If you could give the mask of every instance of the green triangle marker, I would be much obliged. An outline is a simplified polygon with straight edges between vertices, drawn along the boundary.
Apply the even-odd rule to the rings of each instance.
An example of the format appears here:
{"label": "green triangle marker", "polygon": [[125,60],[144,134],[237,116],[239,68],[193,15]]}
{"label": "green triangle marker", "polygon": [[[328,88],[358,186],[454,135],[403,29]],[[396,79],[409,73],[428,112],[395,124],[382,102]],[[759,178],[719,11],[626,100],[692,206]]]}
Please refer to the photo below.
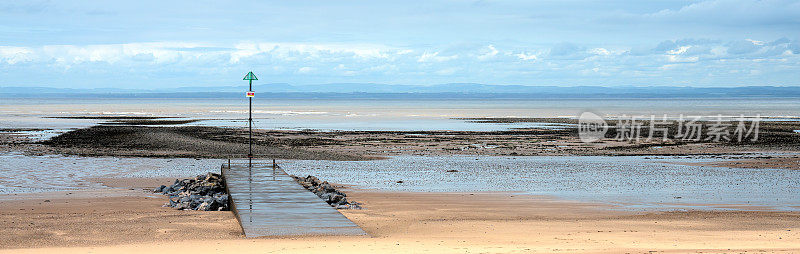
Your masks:
{"label": "green triangle marker", "polygon": [[251,70],[243,79],[244,80],[258,80],[257,78]]}

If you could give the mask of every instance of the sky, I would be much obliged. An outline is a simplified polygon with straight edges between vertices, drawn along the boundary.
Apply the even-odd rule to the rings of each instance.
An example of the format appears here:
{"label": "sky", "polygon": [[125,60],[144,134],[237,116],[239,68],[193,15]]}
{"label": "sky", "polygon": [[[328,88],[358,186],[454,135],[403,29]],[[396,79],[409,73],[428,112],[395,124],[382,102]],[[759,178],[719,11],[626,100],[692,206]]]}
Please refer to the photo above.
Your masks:
{"label": "sky", "polygon": [[477,83],[497,85],[600,86],[675,86],[720,87],[761,85],[800,86],[800,0],[618,1],[531,1],[467,1],[445,0],[407,1],[113,1],[34,1],[0,0],[0,87],[23,86],[74,88],[155,88],[193,86],[242,85],[245,73],[254,71],[262,83],[287,83],[295,85],[338,83],[370,83],[416,85],[451,83]]}

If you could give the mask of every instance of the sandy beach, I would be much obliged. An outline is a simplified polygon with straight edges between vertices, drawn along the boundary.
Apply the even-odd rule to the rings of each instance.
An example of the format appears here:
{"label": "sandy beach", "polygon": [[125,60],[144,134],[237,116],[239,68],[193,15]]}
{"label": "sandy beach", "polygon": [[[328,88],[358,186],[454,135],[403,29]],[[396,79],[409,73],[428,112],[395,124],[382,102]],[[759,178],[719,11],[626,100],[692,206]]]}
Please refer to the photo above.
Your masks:
{"label": "sandy beach", "polygon": [[616,211],[602,204],[580,203],[556,200],[546,197],[500,193],[402,193],[349,190],[349,196],[366,204],[364,210],[341,210],[346,216],[365,230],[370,236],[310,236],[275,238],[244,239],[231,212],[180,211],[160,207],[166,198],[150,196],[140,190],[108,190],[23,196],[2,200],[2,236],[0,253],[128,253],[182,251],[213,251],[219,253],[257,252],[262,253],[317,253],[325,251],[360,253],[406,253],[410,252],[459,253],[728,253],[758,252],[791,253],[800,252],[800,214],[793,212],[762,211],[672,212],[649,213]]}

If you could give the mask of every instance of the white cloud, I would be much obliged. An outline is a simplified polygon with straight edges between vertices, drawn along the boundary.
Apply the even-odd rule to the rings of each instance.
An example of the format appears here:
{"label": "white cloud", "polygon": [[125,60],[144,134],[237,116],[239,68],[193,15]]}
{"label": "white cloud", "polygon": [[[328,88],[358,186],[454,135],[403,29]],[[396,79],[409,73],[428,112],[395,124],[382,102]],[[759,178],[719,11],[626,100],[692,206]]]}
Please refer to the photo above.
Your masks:
{"label": "white cloud", "polygon": [[32,52],[29,48],[22,47],[0,46],[0,62],[5,62],[9,64],[14,64],[28,61],[32,60]]}
{"label": "white cloud", "polygon": [[[240,76],[239,70],[253,70],[269,78],[271,82],[303,83],[354,82],[403,83],[435,83],[460,82],[526,84],[534,81],[550,85],[611,83],[658,84],[683,78],[688,83],[698,77],[710,77],[707,82],[738,82],[748,80],[770,84],[787,84],[784,80],[792,80],[792,71],[800,71],[800,57],[796,40],[752,38],[728,41],[685,39],[665,41],[656,45],[642,46],[633,53],[633,48],[619,45],[586,45],[565,42],[553,45],[509,46],[501,44],[391,47],[384,45],[353,44],[248,42],[228,44],[169,42],[84,45],[49,45],[34,47],[0,46],[0,81],[23,80],[34,72],[52,76],[53,82],[69,82],[67,76],[102,75],[97,80],[103,80],[108,73],[116,73],[115,77],[163,77],[151,82],[172,83],[171,77],[209,82],[226,82],[234,79],[223,75]],[[732,74],[728,71],[740,69],[744,71]],[[534,61],[538,64],[522,64]]]}
{"label": "white cloud", "polygon": [[438,51],[433,53],[426,52],[419,56],[417,61],[422,63],[429,62],[441,62],[453,60],[458,58],[458,55],[444,56],[439,56],[439,52]]}
{"label": "white cloud", "polygon": [[479,56],[478,57],[479,60],[486,60],[495,57],[499,52],[493,45],[489,45],[486,47],[488,51],[485,53]]}
{"label": "white cloud", "polygon": [[595,48],[590,50],[591,53],[597,55],[610,55],[611,53],[610,51],[604,48]]}
{"label": "white cloud", "polygon": [[267,54],[279,58],[290,60],[294,60],[306,58],[317,58],[334,55],[341,57],[346,57],[363,60],[376,59],[388,59],[394,54],[401,55],[413,52],[403,49],[402,50],[382,45],[364,44],[317,44],[295,43],[249,43],[240,43],[235,46],[235,51],[231,54],[230,63],[237,63],[246,58]]}
{"label": "white cloud", "polygon": [[297,73],[303,74],[307,74],[312,72],[313,70],[314,72],[314,68],[305,66],[300,68],[297,71]]}
{"label": "white cloud", "polygon": [[685,53],[688,49],[692,47],[693,46],[681,46],[676,49],[670,50],[666,53],[669,54],[673,54],[671,55],[681,54]]}
{"label": "white cloud", "polygon": [[745,39],[755,45],[760,46],[766,45],[764,41],[760,41],[749,39]]}
{"label": "white cloud", "polygon": [[684,57],[677,55],[667,55],[667,60],[674,63],[677,62],[687,62],[685,63],[695,62],[699,61],[699,57],[695,56],[689,57]]}
{"label": "white cloud", "polygon": [[529,61],[535,61],[538,59],[537,55],[533,54],[529,54],[524,52],[516,54],[515,54],[520,60]]}

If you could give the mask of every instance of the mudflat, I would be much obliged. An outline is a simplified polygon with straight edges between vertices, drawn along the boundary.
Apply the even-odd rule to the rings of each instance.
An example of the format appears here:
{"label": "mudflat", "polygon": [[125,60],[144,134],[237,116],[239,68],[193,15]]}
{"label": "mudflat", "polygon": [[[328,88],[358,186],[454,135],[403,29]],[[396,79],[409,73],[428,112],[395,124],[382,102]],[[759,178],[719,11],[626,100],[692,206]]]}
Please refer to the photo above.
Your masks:
{"label": "mudflat", "polygon": [[[761,122],[759,136],[756,141],[709,141],[704,135],[697,141],[687,141],[675,138],[676,132],[665,133],[670,139],[665,141],[659,138],[648,139],[644,137],[648,132],[646,121],[637,142],[616,140],[614,131],[607,132],[605,138],[592,143],[581,142],[575,125],[567,125],[556,128],[517,129],[501,131],[327,131],[255,130],[253,152],[257,154],[273,158],[296,159],[363,160],[375,159],[395,155],[480,155],[497,156],[584,155],[713,155],[767,153],[798,153],[800,149],[800,123],[795,121]],[[202,126],[183,126],[161,127],[122,124],[118,125],[103,125],[69,131],[44,142],[36,143],[12,140],[8,133],[0,131],[0,136],[4,141],[0,148],[35,154],[69,154],[87,156],[181,157],[216,158],[226,158],[246,150],[248,145],[248,133],[246,129]],[[573,121],[557,118],[474,118],[465,120],[479,122],[527,121],[555,124],[574,124]]]}

